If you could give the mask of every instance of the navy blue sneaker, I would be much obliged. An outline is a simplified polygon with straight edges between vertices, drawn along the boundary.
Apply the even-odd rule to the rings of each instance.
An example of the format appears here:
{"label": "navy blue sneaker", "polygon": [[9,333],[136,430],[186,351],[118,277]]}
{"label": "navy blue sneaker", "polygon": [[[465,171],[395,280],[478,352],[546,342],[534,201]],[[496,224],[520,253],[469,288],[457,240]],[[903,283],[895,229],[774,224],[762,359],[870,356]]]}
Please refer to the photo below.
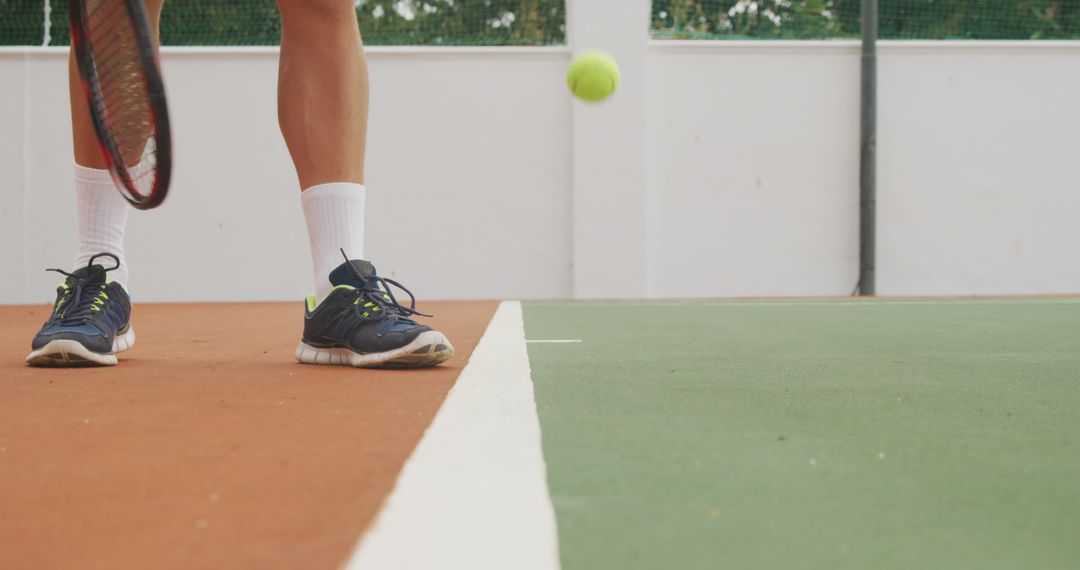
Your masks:
{"label": "navy blue sneaker", "polygon": [[[332,272],[328,279],[335,287],[320,304],[313,294],[306,298],[304,335],[296,351],[297,361],[308,364],[331,364],[378,368],[414,368],[434,366],[446,361],[453,355],[453,348],[444,334],[411,320],[412,315],[427,316],[415,310],[415,297],[404,287],[395,281],[378,276],[371,263],[361,260],[348,260]],[[399,304],[390,289],[390,285],[405,291],[412,301],[408,307]]]}
{"label": "navy blue sneaker", "polygon": [[[119,266],[119,259],[114,254],[102,253],[92,257],[86,266],[70,273],[57,269],[50,269],[66,276],[65,282],[59,286],[53,312],[32,341],[32,351],[25,360],[32,366],[76,367],[83,366],[109,366],[117,364],[116,354],[132,348],[135,338],[130,322],[131,306],[128,294],[118,282],[106,282],[106,273]],[[111,257],[115,265],[108,269],[93,262],[100,257]]]}

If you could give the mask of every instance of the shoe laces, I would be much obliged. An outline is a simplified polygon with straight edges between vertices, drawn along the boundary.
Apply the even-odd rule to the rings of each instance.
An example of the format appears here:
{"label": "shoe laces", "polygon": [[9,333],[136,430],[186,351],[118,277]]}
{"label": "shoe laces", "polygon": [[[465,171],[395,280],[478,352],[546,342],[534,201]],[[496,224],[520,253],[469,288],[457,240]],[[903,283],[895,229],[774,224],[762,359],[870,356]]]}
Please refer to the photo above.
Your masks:
{"label": "shoe laces", "polygon": [[[352,264],[343,248],[341,252],[351,273],[361,283],[361,287],[355,290],[356,298],[353,308],[358,317],[363,319],[406,318],[413,316],[432,317],[416,310],[416,300],[411,291],[397,281],[374,274],[366,277]],[[406,293],[410,298],[410,306],[403,306],[393,293],[391,286],[395,287]]]}
{"label": "shoe laces", "polygon": [[[119,259],[116,255],[109,253],[99,253],[90,258],[83,274],[70,273],[61,269],[53,268],[46,270],[57,272],[67,277],[68,282],[64,284],[65,292],[58,302],[55,310],[61,324],[68,325],[81,324],[93,318],[99,314],[108,298],[104,290],[106,285],[104,274],[119,267]],[[93,273],[91,269],[95,260],[100,257],[109,257],[116,263],[113,267],[104,269],[100,276]]]}

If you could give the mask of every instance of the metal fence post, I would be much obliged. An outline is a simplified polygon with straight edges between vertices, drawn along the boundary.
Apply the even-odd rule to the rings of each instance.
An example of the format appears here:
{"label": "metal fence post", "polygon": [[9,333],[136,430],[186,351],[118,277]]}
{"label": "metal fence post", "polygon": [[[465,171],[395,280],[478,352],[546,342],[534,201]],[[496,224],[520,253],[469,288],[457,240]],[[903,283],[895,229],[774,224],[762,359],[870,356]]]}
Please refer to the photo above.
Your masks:
{"label": "metal fence post", "polygon": [[861,107],[860,207],[860,266],[858,291],[859,295],[874,295],[876,290],[876,204],[877,84],[877,66],[876,45],[878,34],[878,0],[862,0]]}

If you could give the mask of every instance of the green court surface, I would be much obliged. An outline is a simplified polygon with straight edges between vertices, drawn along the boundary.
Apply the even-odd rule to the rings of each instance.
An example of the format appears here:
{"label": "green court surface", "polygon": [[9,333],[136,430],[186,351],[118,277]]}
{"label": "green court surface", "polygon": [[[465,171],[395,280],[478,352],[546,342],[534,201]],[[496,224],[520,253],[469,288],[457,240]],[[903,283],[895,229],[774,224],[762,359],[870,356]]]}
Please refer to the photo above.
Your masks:
{"label": "green court surface", "polygon": [[[728,302],[696,303],[526,303],[526,332],[564,569],[624,568],[809,568],[1080,569],[1080,301],[1045,300]],[[578,343],[545,343],[541,340],[582,340]]]}

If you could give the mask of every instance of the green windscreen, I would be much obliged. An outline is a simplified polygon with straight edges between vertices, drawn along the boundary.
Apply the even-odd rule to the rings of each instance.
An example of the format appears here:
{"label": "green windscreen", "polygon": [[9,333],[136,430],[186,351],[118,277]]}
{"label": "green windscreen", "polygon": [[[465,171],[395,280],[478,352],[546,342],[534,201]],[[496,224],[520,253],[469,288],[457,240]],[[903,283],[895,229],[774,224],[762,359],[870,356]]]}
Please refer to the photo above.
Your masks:
{"label": "green windscreen", "polygon": [[[359,0],[355,5],[366,45],[557,45],[566,43],[565,0]],[[835,39],[859,37],[861,28],[861,0],[652,0],[652,37],[659,39]],[[879,0],[880,24],[879,35],[884,39],[991,39],[1018,40],[1080,39],[1080,0]],[[278,45],[280,26],[275,0],[168,0],[162,16],[162,44],[235,46]],[[68,44],[67,0],[0,0],[0,45],[64,45]]]}
{"label": "green windscreen", "polygon": [[[369,45],[556,45],[565,43],[565,0],[363,0],[356,2],[356,10],[365,42]],[[161,20],[161,41],[163,45],[196,46],[200,45],[235,46],[277,45],[280,40],[280,22],[275,0],[167,0],[164,5]],[[70,40],[66,0],[0,0],[0,45],[67,45]]]}
{"label": "green windscreen", "polygon": [[[861,35],[861,0],[654,0],[652,8],[652,36],[658,39],[825,39],[856,38]],[[884,39],[906,39],[1039,40],[1080,38],[1080,0],[879,0],[879,36]]]}
{"label": "green windscreen", "polygon": [[45,36],[45,23],[46,17],[43,3],[24,0],[0,0],[0,45],[43,45]]}

